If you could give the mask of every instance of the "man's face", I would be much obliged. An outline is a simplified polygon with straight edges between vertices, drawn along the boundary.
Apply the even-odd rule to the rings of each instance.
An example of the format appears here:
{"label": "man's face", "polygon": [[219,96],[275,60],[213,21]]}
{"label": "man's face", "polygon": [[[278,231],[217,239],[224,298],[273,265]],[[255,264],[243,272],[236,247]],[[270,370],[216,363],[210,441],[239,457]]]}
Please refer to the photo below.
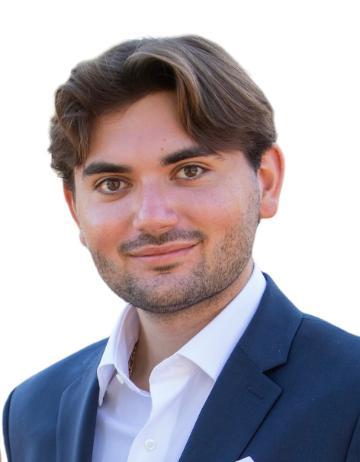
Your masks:
{"label": "man's face", "polygon": [[140,308],[153,312],[172,312],[188,307],[213,296],[238,281],[245,267],[250,264],[252,247],[262,202],[262,185],[258,177],[241,152],[211,153],[194,142],[181,125],[176,112],[175,97],[171,92],[160,92],[146,96],[130,106],[100,117],[94,128],[89,155],[84,166],[75,169],[75,198],[67,190],[66,197],[80,228],[82,242],[87,246],[102,277],[112,290],[125,300]]}

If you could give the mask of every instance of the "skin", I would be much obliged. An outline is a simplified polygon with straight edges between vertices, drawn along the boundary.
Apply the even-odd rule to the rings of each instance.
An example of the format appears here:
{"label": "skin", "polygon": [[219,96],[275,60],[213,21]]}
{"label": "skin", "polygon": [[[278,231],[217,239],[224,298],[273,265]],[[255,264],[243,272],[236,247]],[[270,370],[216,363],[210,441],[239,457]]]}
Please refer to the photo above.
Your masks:
{"label": "skin", "polygon": [[147,96],[129,106],[99,117],[93,130],[89,153],[85,164],[75,170],[75,194],[65,187],[65,197],[74,218],[79,225],[81,242],[89,249],[100,274],[112,290],[137,308],[140,321],[140,333],[132,379],[141,388],[148,389],[149,376],[154,366],[175,352],[218,314],[244,286],[251,275],[253,264],[251,252],[259,219],[272,217],[276,213],[283,175],[283,157],[278,147],[274,146],[263,154],[260,169],[256,173],[241,151],[210,153],[197,144],[184,130],[177,115],[175,97],[171,92],[158,92]]}

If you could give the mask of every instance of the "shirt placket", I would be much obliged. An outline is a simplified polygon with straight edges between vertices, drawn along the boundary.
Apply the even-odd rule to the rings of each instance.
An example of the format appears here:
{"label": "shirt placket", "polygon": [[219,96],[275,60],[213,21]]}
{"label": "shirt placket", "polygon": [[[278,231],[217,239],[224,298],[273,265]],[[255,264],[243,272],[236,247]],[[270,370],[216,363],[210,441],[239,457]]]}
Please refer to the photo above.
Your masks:
{"label": "shirt placket", "polygon": [[179,413],[179,407],[181,402],[180,398],[187,384],[191,378],[193,366],[183,358],[173,356],[156,367],[150,377],[150,388],[152,403],[151,413],[149,419],[134,440],[129,453],[128,462],[136,462],[140,461],[153,462],[170,462],[168,454],[171,454],[170,446],[172,437]]}

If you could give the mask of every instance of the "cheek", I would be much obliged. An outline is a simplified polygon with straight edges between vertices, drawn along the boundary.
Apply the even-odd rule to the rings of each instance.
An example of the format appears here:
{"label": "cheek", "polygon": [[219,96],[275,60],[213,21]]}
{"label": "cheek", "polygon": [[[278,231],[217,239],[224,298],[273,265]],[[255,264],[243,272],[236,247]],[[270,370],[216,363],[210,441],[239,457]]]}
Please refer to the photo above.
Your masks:
{"label": "cheek", "polygon": [[195,193],[192,197],[187,199],[187,204],[190,204],[187,210],[191,212],[191,219],[204,229],[204,233],[208,229],[216,229],[223,234],[224,228],[228,226],[233,222],[239,223],[241,221],[242,211],[241,193],[239,191],[227,190],[224,188],[219,188],[218,190],[210,191],[203,191],[200,193]]}
{"label": "cheek", "polygon": [[79,222],[82,234],[84,235],[87,245],[92,249],[103,249],[116,247],[124,237],[126,226],[126,221],[124,215],[115,204],[108,204],[105,207],[102,203],[102,206],[83,207],[83,211],[79,213]]}

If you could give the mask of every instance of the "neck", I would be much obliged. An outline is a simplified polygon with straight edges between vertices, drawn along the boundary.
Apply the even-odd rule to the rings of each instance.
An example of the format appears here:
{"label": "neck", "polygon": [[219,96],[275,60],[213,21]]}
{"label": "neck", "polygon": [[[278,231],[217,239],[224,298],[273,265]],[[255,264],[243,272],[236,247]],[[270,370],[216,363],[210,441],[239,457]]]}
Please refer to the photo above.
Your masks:
{"label": "neck", "polygon": [[254,261],[250,260],[239,277],[229,286],[221,292],[210,298],[188,308],[174,313],[152,313],[137,309],[140,322],[140,330],[135,359],[133,367],[132,380],[141,388],[149,390],[149,377],[153,368],[162,361],[173,354],[178,350],[201,330],[224,309],[227,305],[242,289],[245,286],[251,275]]}

